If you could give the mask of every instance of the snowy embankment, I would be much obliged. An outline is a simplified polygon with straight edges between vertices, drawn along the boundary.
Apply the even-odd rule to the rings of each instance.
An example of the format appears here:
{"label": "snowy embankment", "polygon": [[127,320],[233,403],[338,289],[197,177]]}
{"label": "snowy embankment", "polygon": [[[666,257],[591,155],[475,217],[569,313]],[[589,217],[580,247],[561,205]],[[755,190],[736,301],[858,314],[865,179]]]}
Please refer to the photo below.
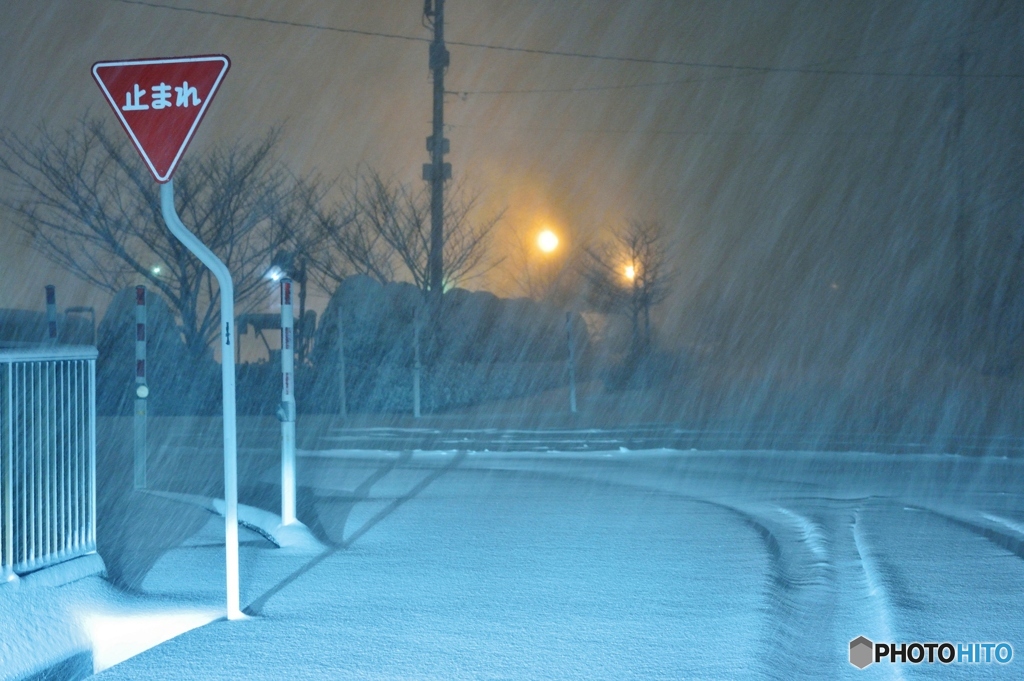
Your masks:
{"label": "snowy embankment", "polygon": [[[93,555],[35,573],[13,584],[0,587],[0,679],[32,678],[49,670],[49,675],[37,677],[51,679],[80,678],[95,671],[105,669],[184,632],[211,622],[221,616],[219,608],[187,601],[162,599],[122,593],[98,576],[97,557]],[[77,575],[75,563],[84,565]]]}
{"label": "snowy embankment", "polygon": [[[758,534],[736,523],[731,513],[665,497],[599,486],[566,486],[563,481],[465,468],[468,458],[448,453],[365,458],[357,465],[330,460],[314,474],[320,499],[314,525],[334,546],[326,555],[302,563],[252,543],[243,546],[243,601],[253,618],[241,623],[213,623],[104,673],[111,678],[321,678],[345,676],[379,678],[639,678],[691,676],[703,668],[704,644],[749,626],[762,604],[759,585],[767,577]],[[219,597],[221,525],[213,523],[189,543],[160,560],[143,586],[151,593],[178,594],[182,578],[205,586],[191,595],[206,600]],[[757,642],[747,638],[716,664],[727,676],[741,677]],[[709,598],[717,604],[712,612],[703,607]]]}
{"label": "snowy embankment", "polygon": [[[1024,624],[1011,605],[1024,584],[1024,561],[1019,560],[1021,468],[1016,461],[860,454],[677,451],[577,453],[376,452],[340,451],[304,452],[300,473],[308,524],[332,549],[303,563],[253,544],[243,547],[243,601],[253,618],[243,623],[216,622],[106,671],[109,678],[204,676],[208,678],[319,678],[330,676],[389,678],[876,678],[1013,676],[1017,661],[1008,666],[875,665],[861,672],[847,663],[848,641],[861,634],[877,640],[1024,640]],[[219,526],[214,522],[194,545],[166,555],[146,580],[147,590],[178,594],[181,566],[188,561],[190,582],[209,585],[192,596],[212,600],[219,595]]]}
{"label": "snowy embankment", "polygon": [[[106,678],[556,678],[560,679],[691,678],[1014,678],[1019,672],[1018,650],[1024,650],[1024,620],[1015,607],[1024,588],[1024,516],[1021,501],[1024,468],[1018,460],[948,456],[762,452],[392,452],[339,450],[301,453],[299,470],[300,516],[326,548],[318,553],[278,550],[262,534],[242,530],[242,603],[250,618],[241,622],[214,621],[104,671]],[[145,597],[180,607],[218,610],[223,600],[223,520],[213,515],[199,533],[162,555],[141,583]],[[862,671],[847,663],[848,641],[862,635],[877,641],[1008,641],[1016,651],[1010,665],[873,665]]]}
{"label": "snowy embankment", "polygon": [[[44,673],[48,679],[74,679],[106,669],[184,632],[209,623],[222,616],[222,606],[214,599],[199,600],[181,596],[182,583],[172,575],[168,579],[178,582],[178,593],[162,593],[157,590],[145,590],[141,593],[127,593],[117,590],[101,577],[105,570],[103,560],[95,553],[35,572],[0,586],[0,679],[35,678],[35,674]],[[270,541],[285,554],[296,556],[317,555],[325,549],[301,523],[283,527],[275,514],[240,504],[239,515],[245,534],[256,533]],[[207,509],[212,514],[223,514],[223,501],[195,495],[149,492],[155,495]],[[199,581],[210,582],[207,574]],[[222,527],[219,542],[223,546]],[[171,569],[180,573],[180,565]]]}

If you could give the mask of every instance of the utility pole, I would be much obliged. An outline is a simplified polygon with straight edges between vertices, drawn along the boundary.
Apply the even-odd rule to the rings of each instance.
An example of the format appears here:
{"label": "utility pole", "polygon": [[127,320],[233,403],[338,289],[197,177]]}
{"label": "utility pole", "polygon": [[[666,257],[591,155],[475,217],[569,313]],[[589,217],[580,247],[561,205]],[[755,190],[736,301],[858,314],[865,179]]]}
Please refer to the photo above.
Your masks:
{"label": "utility pole", "polygon": [[424,17],[434,31],[434,38],[429,47],[429,65],[433,79],[433,109],[432,136],[427,138],[426,145],[432,161],[423,165],[423,180],[431,182],[431,223],[430,246],[428,258],[428,281],[430,298],[435,304],[439,304],[443,290],[444,269],[443,258],[444,234],[443,229],[444,207],[444,182],[451,178],[451,165],[444,162],[444,155],[449,152],[449,140],[444,138],[444,75],[450,61],[450,55],[444,44],[444,0],[424,0]]}

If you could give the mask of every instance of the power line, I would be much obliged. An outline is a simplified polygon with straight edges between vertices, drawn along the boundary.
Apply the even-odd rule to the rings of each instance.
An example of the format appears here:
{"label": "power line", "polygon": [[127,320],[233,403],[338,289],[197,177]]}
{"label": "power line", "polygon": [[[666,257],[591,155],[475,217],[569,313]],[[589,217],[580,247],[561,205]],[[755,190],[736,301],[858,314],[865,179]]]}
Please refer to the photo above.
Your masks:
{"label": "power line", "polygon": [[357,29],[336,27],[320,24],[283,20],[271,19],[262,17],[202,9],[182,7],[156,2],[149,2],[145,0],[112,0],[124,4],[141,6],[156,9],[163,9],[186,13],[196,14],[228,19],[235,19],[275,25],[318,30],[368,37],[375,37],[413,42],[430,43],[430,39],[421,37]]}
{"label": "power line", "polygon": [[782,73],[808,75],[872,76],[887,77],[918,77],[939,78],[958,77],[958,74],[934,73],[920,73],[877,71],[836,70],[808,67],[776,67],[730,64],[723,64],[682,60],[668,60],[634,57],[616,56],[577,52],[493,45],[455,41],[447,41],[452,45],[474,48],[549,56],[565,57],[624,63],[630,63],[732,71],[757,74]]}
{"label": "power line", "polygon": [[449,91],[445,93],[461,97],[481,95],[532,94],[560,93],[573,92],[589,92],[644,88],[645,87],[659,87],[669,85],[708,81],[722,79],[731,79],[737,77],[731,75],[708,78],[698,78],[678,79],[663,81],[642,82],[630,84],[625,84],[590,86],[580,86],[560,88],[508,89],[494,90],[465,90]]}
{"label": "power line", "polygon": [[[782,73],[799,75],[910,78],[963,78],[957,72],[941,73],[830,69],[811,67],[778,67],[648,58],[511,46],[472,42],[446,40],[447,44],[468,48],[544,56],[581,59],[619,63],[671,66],[701,69],[722,70],[740,73],[759,74]],[[414,36],[286,20],[280,20],[242,14],[177,6],[144,0],[112,0],[125,4],[231,19],[362,36],[414,42],[429,43],[430,39]],[[966,78],[981,79],[1023,79],[1024,74],[966,74]]]}
{"label": "power line", "polygon": [[[582,92],[592,92],[688,84],[703,82],[709,82],[764,75],[763,73],[746,73],[704,77],[651,81],[628,84],[622,84],[587,86],[575,86],[560,88],[538,88],[479,90],[458,90],[445,93],[456,95],[464,100],[469,96],[482,95],[535,94]],[[981,28],[938,39],[924,40],[893,48],[857,54],[846,57],[832,59],[806,65],[808,68],[821,67],[826,65],[853,61],[880,54],[905,51],[929,44],[959,40],[969,35],[981,32]]]}
{"label": "power line", "polygon": [[856,137],[891,137],[902,136],[897,130],[853,130],[846,132],[838,132],[834,130],[798,130],[794,131],[748,130],[685,130],[618,128],[587,128],[528,126],[505,126],[465,124],[445,124],[449,128],[464,129],[509,130],[524,132],[542,132],[569,133],[585,135],[607,135],[605,134],[691,137],[743,137],[747,136],[760,137],[833,137],[837,138]]}

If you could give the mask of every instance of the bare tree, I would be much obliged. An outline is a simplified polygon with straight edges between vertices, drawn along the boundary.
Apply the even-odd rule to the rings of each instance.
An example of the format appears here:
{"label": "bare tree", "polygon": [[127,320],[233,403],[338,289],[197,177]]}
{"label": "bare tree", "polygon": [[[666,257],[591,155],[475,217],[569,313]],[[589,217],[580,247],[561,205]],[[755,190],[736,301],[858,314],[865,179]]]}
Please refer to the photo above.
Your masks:
{"label": "bare tree", "polygon": [[[478,221],[474,217],[480,198],[479,194],[470,192],[464,185],[457,183],[445,193],[444,211],[443,288],[447,289],[486,274],[501,263],[502,259],[493,255],[489,249],[495,228],[504,216],[504,210]],[[419,203],[421,215],[428,215],[429,202],[425,200],[427,193],[423,192]],[[416,225],[426,230],[417,230],[417,235],[424,234],[429,238],[429,221],[416,221]],[[422,261],[422,278],[428,271],[426,254]]]}
{"label": "bare tree", "polygon": [[303,251],[311,265],[311,276],[323,291],[330,293],[347,277],[356,274],[370,276],[383,284],[395,280],[395,254],[382,236],[387,222],[395,220],[396,201],[376,174],[371,174],[371,187],[360,189],[358,176],[354,180],[355,188],[344,193],[341,201],[326,209],[321,196],[309,192],[306,202],[310,223],[309,238],[304,245]]}
{"label": "bare tree", "polygon": [[[193,353],[203,354],[218,334],[219,298],[214,277],[168,230],[162,218],[157,187],[123,136],[111,133],[101,121],[83,119],[59,135],[40,127],[38,139],[28,140],[8,132],[0,137],[0,172],[5,178],[0,203],[12,212],[17,226],[31,237],[33,245],[49,259],[85,281],[112,292],[141,280],[160,292],[180,320],[185,342]],[[285,241],[286,229],[274,218],[292,197],[297,184],[272,154],[279,134],[273,131],[255,142],[222,146],[183,162],[176,173],[175,188],[177,207],[184,223],[225,262],[232,273],[239,312],[251,307],[265,289],[263,278],[271,253]]]}
{"label": "bare tree", "polygon": [[[371,169],[354,182],[354,188],[346,192],[342,203],[328,211],[317,214],[314,225],[320,237],[312,239],[310,261],[315,264],[319,281],[337,283],[350,273],[366,274],[383,283],[395,280],[403,270],[423,292],[429,290],[430,205],[427,191],[414,193],[407,187]],[[474,219],[479,197],[457,187],[445,195],[444,284],[447,288],[481,275],[497,264],[488,249],[494,229],[501,217],[501,213],[480,221]]]}
{"label": "bare tree", "polygon": [[641,352],[649,347],[651,339],[650,309],[666,299],[671,274],[668,251],[663,225],[655,221],[630,220],[613,232],[610,239],[598,245],[586,249],[587,257],[584,273],[589,285],[592,303],[605,311],[623,311],[630,317],[632,328],[632,353]]}
{"label": "bare tree", "polygon": [[316,177],[292,179],[286,191],[276,193],[276,206],[268,212],[274,242],[278,246],[270,261],[269,278],[276,283],[281,275],[291,278],[298,288],[298,313],[294,321],[294,344],[297,362],[302,366],[310,350],[316,327],[316,312],[306,309],[308,275],[312,271],[314,283],[327,290],[315,275],[320,270],[311,263],[311,257],[320,251],[315,242],[321,238],[316,223],[324,217],[323,200],[329,188]]}

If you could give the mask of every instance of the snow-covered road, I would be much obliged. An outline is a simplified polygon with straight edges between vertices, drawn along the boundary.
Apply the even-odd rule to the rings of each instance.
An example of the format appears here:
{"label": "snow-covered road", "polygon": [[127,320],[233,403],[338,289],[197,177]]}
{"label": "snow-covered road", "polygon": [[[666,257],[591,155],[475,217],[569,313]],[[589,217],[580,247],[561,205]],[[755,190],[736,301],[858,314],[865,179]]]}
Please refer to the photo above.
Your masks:
{"label": "snow-covered road", "polygon": [[[104,672],[105,678],[580,678],[1019,678],[1021,659],[1006,665],[879,664],[860,671],[847,663],[848,641],[861,634],[876,641],[1005,641],[1024,651],[1024,621],[1018,609],[1024,588],[1024,515],[1020,501],[1022,468],[1017,461],[949,456],[666,451],[560,455],[434,452],[394,453],[340,451],[307,453],[300,469],[306,521],[331,549],[315,557],[274,549],[253,534],[243,549],[243,600],[254,617],[242,623],[213,622]],[[162,557],[143,583],[151,593],[215,604],[220,598],[222,524],[214,519],[198,536]]]}

